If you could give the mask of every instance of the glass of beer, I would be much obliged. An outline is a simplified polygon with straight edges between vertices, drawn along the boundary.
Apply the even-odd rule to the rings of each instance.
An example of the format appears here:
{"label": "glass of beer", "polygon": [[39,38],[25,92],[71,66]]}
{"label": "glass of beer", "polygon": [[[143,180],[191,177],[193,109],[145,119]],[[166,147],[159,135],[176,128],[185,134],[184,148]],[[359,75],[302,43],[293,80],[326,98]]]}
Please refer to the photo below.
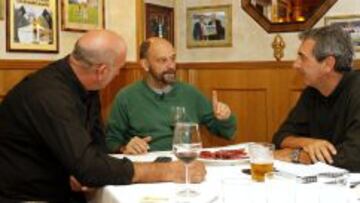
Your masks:
{"label": "glass of beer", "polygon": [[273,171],[273,155],[275,147],[274,144],[268,143],[251,143],[249,146],[249,150],[251,169],[251,175],[253,180],[259,182],[264,182],[264,178],[266,173]]}

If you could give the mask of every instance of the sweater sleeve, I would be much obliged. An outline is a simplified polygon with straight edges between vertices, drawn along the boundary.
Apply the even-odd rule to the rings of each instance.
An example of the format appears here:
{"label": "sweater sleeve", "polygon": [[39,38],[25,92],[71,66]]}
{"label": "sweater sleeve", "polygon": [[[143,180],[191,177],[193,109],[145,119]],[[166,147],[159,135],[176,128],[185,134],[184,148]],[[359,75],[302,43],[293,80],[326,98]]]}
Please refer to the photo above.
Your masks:
{"label": "sweater sleeve", "polygon": [[107,147],[110,152],[117,152],[121,146],[126,145],[129,140],[128,135],[129,124],[129,120],[127,110],[126,99],[121,95],[123,94],[119,94],[115,99],[108,119],[106,131],[106,143]]}
{"label": "sweater sleeve", "polygon": [[[207,129],[211,132],[222,137],[227,139],[231,139],[233,137],[236,130],[236,119],[233,113],[227,120],[217,120],[214,115],[211,102],[202,94],[199,92],[197,92],[197,103],[198,115],[200,119],[200,123],[206,125]],[[196,88],[195,91],[197,91]]]}

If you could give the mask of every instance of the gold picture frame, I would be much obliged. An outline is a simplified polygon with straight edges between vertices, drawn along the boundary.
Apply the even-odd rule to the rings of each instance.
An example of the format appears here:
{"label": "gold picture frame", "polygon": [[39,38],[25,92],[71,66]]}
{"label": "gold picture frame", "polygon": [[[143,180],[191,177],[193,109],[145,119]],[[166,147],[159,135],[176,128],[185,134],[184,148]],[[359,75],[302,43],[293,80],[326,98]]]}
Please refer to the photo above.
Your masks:
{"label": "gold picture frame", "polygon": [[86,31],[96,29],[105,29],[105,13],[104,15],[105,0],[87,0],[89,1],[83,0],[62,0],[62,30],[69,31],[85,32]]}
{"label": "gold picture frame", "polygon": [[325,25],[336,24],[337,24],[345,29],[344,30],[350,33],[351,39],[354,46],[354,50],[356,51],[360,51],[360,15],[341,15],[339,16],[329,16],[325,17]]}
{"label": "gold picture frame", "polygon": [[194,7],[187,8],[187,48],[206,47],[232,47],[232,5],[220,5],[218,6]]}
{"label": "gold picture frame", "polygon": [[0,20],[4,20],[5,6],[5,0],[0,0]]}
{"label": "gold picture frame", "polygon": [[58,53],[59,47],[58,17],[58,0],[30,1],[7,0],[6,11],[7,16],[6,21],[6,45],[7,51],[14,52],[41,52]]}

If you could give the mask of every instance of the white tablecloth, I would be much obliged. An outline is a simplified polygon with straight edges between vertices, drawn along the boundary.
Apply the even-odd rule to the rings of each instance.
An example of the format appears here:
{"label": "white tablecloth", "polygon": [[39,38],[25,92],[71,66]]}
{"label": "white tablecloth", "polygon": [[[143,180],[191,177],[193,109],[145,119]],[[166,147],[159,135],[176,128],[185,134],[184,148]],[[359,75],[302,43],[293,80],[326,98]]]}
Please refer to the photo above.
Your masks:
{"label": "white tablecloth", "polygon": [[[218,164],[206,166],[207,171],[206,180],[200,184],[194,184],[190,185],[202,195],[188,202],[201,203],[216,203],[227,202],[242,203],[296,203],[347,203],[358,202],[357,199],[360,189],[351,189],[337,186],[320,184],[319,183],[311,184],[300,184],[291,182],[257,183],[252,182],[250,176],[241,172],[242,169],[249,168],[249,162],[233,165],[229,165],[219,162]],[[155,183],[151,184],[135,184],[123,186],[107,186],[101,189],[97,192],[95,198],[90,202],[95,203],[169,203],[183,201],[176,196],[176,192],[183,188],[184,184],[168,183]],[[154,152],[146,155],[134,156],[128,156],[131,160],[138,161],[152,161],[158,156],[171,155],[171,152]],[[359,180],[360,176],[354,174],[351,178]],[[121,158],[121,154],[115,156]]]}

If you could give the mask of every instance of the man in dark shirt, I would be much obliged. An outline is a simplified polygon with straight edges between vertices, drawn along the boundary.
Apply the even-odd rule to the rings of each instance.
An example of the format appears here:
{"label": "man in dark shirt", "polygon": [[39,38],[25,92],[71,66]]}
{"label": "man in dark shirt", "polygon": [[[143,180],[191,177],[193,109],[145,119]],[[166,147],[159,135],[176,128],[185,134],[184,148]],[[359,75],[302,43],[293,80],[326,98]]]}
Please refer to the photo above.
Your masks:
{"label": "man in dark shirt", "polygon": [[[118,159],[110,157],[104,152],[104,135],[100,119],[100,107],[98,90],[106,86],[117,74],[125,62],[126,54],[126,46],[123,39],[112,31],[90,31],[81,37],[76,43],[72,54],[47,66],[36,73],[28,76],[12,89],[4,99],[0,107],[0,202],[35,201],[62,202],[69,202],[72,195],[69,180],[70,175],[71,186],[76,186],[98,187],[106,185],[129,184],[134,182],[175,181],[183,181],[184,167],[180,162],[160,163],[134,163],[127,159]],[[203,180],[205,173],[204,165],[196,161],[190,173],[194,182],[199,182]]]}
{"label": "man in dark shirt", "polygon": [[275,154],[276,158],[287,161],[308,163],[320,161],[329,163],[339,167],[345,168],[351,171],[360,171],[360,88],[360,71],[352,71],[351,67],[353,58],[353,50],[349,34],[345,32],[339,27],[335,25],[314,29],[303,32],[300,36],[302,42],[298,51],[298,56],[293,66],[303,77],[305,83],[308,87],[304,90],[298,102],[278,131],[274,134],[273,141],[279,149]]}

